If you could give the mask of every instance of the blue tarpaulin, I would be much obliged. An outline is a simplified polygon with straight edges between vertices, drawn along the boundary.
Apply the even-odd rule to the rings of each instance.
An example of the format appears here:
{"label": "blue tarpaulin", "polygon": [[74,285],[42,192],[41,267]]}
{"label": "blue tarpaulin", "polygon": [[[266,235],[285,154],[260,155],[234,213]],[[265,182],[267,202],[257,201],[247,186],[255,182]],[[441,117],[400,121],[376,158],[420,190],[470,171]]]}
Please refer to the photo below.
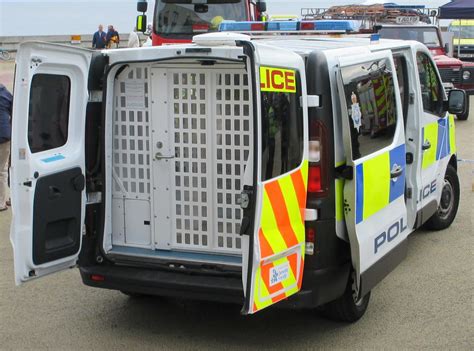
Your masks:
{"label": "blue tarpaulin", "polygon": [[439,18],[444,19],[474,19],[474,0],[452,0],[451,2],[440,7],[440,13]]}

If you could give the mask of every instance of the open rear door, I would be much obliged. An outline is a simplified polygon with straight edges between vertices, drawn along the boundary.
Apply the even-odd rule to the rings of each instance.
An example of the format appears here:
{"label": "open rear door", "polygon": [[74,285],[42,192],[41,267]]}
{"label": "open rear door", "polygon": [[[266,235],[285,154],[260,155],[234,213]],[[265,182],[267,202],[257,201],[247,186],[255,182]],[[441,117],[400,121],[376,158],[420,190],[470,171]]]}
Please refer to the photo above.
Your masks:
{"label": "open rear door", "polygon": [[[275,53],[268,49],[257,47],[257,62],[255,68],[256,111],[254,165],[254,185],[245,189],[242,198],[242,203],[245,208],[242,228],[244,233],[249,235],[249,246],[243,245],[243,280],[246,300],[242,313],[249,314],[257,312],[298,292],[301,288],[304,264],[305,242],[304,211],[306,203],[307,175],[308,171],[307,152],[307,122],[306,101],[299,98],[306,95],[304,83],[304,64],[300,57],[291,53]],[[275,62],[275,56],[279,58],[280,65]],[[250,203],[249,207],[244,206],[246,202]]]}
{"label": "open rear door", "polygon": [[409,232],[407,225],[407,211],[404,198],[406,169],[405,139],[400,94],[391,51],[384,51],[360,56],[341,58],[338,79],[338,88],[341,104],[344,144],[347,161],[346,168],[343,174],[345,178],[344,199],[345,218],[350,241],[353,265],[356,275],[356,283],[359,298],[363,296],[392,270],[406,256],[406,238]]}
{"label": "open rear door", "polygon": [[38,277],[64,269],[75,265],[81,246],[81,240],[85,211],[85,161],[84,142],[86,107],[88,99],[87,81],[92,52],[88,50],[44,43],[26,43],[21,45],[17,57],[12,125],[11,172],[11,193],[13,209],[11,240],[14,251],[15,275],[17,284]]}

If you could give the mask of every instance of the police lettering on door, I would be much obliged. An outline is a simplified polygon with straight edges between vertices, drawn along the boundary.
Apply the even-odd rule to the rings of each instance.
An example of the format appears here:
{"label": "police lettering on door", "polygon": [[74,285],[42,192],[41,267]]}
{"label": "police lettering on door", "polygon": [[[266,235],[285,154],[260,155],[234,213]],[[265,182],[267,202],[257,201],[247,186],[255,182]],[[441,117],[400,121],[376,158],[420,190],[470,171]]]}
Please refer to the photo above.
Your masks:
{"label": "police lettering on door", "polygon": [[374,243],[374,254],[378,253],[379,248],[383,246],[385,244],[389,243],[395,239],[399,234],[407,229],[407,226],[404,221],[403,217],[396,222],[389,226],[387,230],[383,232],[375,238]]}
{"label": "police lettering on door", "polygon": [[296,93],[296,75],[294,70],[267,67],[261,66],[260,69],[260,85],[261,91],[275,92]]}

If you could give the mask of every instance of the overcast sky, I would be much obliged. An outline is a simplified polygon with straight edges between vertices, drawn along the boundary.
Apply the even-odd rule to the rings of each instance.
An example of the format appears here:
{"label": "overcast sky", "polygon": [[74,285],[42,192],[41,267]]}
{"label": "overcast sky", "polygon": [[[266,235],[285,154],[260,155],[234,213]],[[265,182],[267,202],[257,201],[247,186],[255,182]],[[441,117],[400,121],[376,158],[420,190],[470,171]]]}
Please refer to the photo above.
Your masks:
{"label": "overcast sky", "polygon": [[[120,32],[129,32],[133,27],[136,15],[136,0],[0,0],[0,36],[10,36],[68,34],[86,34],[94,32],[99,23],[108,24],[114,24]],[[267,0],[269,14],[294,14],[299,15],[302,7],[326,7],[351,3],[363,4],[366,0],[278,0]],[[397,1],[391,0],[399,4],[423,4],[429,7],[437,7],[449,1],[446,0],[437,0],[407,1],[403,0]],[[152,6],[151,6],[148,14],[151,21]],[[149,0],[149,4],[153,4],[154,0]]]}

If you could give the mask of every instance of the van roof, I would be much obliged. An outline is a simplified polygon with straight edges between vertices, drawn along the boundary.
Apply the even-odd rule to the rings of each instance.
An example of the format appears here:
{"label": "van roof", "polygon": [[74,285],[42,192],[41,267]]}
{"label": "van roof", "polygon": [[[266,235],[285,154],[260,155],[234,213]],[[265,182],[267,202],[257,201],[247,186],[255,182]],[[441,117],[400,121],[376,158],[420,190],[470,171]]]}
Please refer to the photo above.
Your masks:
{"label": "van roof", "polygon": [[316,50],[321,50],[325,51],[352,48],[360,48],[365,47],[371,51],[377,51],[385,49],[404,48],[409,47],[417,43],[413,41],[385,39],[381,39],[375,43],[371,43],[370,37],[354,37],[333,38],[319,38],[315,37],[292,39],[288,39],[288,37],[283,37],[283,39],[256,39],[256,41],[269,45],[297,52],[302,54],[309,53]]}

